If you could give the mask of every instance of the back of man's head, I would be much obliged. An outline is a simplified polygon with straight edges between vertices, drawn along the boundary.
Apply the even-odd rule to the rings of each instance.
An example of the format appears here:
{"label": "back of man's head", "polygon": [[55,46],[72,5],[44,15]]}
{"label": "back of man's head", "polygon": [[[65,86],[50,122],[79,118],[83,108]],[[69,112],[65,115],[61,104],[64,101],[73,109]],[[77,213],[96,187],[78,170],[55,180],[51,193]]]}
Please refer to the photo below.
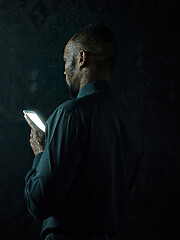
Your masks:
{"label": "back of man's head", "polygon": [[83,50],[88,54],[92,54],[94,58],[96,65],[96,67],[102,70],[111,71],[112,71],[116,57],[117,53],[117,45],[116,40],[113,34],[110,29],[102,25],[89,25],[79,31],[72,37],[72,41],[75,46],[75,51],[80,52],[78,51]]}

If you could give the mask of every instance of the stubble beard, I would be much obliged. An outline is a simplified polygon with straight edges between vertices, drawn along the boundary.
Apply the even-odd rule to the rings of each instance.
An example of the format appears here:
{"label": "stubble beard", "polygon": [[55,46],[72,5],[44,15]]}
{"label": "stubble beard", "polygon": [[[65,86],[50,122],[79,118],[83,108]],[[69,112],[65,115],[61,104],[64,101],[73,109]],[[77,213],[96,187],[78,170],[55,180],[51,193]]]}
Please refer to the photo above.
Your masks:
{"label": "stubble beard", "polygon": [[70,98],[73,99],[77,98],[79,91],[78,89],[77,91],[74,85],[70,79],[69,80],[69,84],[67,84],[69,95]]}
{"label": "stubble beard", "polygon": [[69,95],[71,99],[77,98],[79,91],[80,86],[78,85],[80,85],[79,82],[79,77],[77,73],[76,74],[76,69],[75,62],[73,62],[69,68],[67,72],[68,81],[66,82],[68,82],[67,86],[68,86]]}

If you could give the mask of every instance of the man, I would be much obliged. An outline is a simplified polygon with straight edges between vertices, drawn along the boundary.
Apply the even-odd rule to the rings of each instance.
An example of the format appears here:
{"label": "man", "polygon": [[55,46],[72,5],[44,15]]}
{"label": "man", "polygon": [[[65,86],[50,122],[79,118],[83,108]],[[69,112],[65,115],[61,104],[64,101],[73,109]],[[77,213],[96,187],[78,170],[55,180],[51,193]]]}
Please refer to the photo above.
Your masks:
{"label": "man", "polygon": [[115,239],[122,239],[124,224],[126,215],[128,195],[131,190],[142,150],[142,138],[138,126],[126,112],[119,99],[113,92],[110,85],[110,76],[116,56],[116,41],[111,31],[103,25],[90,25],[75,34],[68,42],[65,48],[64,55],[66,80],[72,99],[60,105],[46,122],[45,145],[44,147],[44,136],[38,132],[26,116],[25,117],[32,129],[30,143],[33,151],[36,156],[31,169],[26,177],[25,195],[30,213],[37,219],[43,221],[42,239],[80,240]]}

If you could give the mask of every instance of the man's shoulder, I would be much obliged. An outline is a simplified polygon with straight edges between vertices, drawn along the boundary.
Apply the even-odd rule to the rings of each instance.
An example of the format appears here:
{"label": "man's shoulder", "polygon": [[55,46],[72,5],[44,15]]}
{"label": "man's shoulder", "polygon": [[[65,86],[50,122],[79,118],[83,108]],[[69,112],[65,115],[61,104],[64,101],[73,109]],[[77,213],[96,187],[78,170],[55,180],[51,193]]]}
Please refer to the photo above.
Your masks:
{"label": "man's shoulder", "polygon": [[73,111],[75,103],[75,99],[70,99],[72,100],[68,100],[64,102],[57,107],[55,111],[60,111],[69,112]]}
{"label": "man's shoulder", "polygon": [[77,101],[76,99],[70,99],[72,100],[68,100],[59,105],[54,111],[48,119],[47,122],[50,122],[58,120],[60,117],[64,116],[68,117],[71,116],[75,118],[78,118],[79,113],[78,115],[79,110],[78,106]]}
{"label": "man's shoulder", "polygon": [[60,113],[63,112],[66,114],[69,114],[78,115],[78,113],[82,111],[82,106],[84,105],[83,101],[84,103],[83,99],[80,99],[76,98],[74,99],[68,100],[63,103],[57,107],[58,108],[54,111],[56,112],[56,111]]}

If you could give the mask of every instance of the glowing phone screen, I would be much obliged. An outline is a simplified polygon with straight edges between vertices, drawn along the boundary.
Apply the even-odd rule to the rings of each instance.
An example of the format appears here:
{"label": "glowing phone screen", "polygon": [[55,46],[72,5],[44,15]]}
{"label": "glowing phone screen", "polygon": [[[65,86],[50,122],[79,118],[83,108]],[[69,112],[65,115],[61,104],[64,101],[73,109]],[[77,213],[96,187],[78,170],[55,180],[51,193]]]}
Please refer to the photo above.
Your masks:
{"label": "glowing phone screen", "polygon": [[44,132],[45,132],[45,125],[44,124],[39,117],[34,111],[30,111],[24,110],[23,113],[27,115],[35,125],[39,128]]}

